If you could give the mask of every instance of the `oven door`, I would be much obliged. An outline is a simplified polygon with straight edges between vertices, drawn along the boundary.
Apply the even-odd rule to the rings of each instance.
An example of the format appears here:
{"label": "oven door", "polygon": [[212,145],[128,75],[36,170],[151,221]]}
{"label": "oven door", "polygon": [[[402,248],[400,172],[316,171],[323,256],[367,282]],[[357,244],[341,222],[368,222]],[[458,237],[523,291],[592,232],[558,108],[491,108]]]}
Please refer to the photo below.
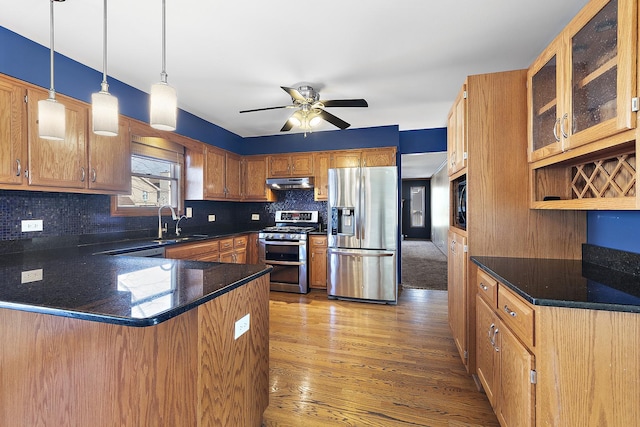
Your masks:
{"label": "oven door", "polygon": [[307,245],[305,240],[295,241],[290,241],[259,239],[259,254],[260,262],[272,266],[270,288],[272,290],[299,293],[308,293],[307,265]]}

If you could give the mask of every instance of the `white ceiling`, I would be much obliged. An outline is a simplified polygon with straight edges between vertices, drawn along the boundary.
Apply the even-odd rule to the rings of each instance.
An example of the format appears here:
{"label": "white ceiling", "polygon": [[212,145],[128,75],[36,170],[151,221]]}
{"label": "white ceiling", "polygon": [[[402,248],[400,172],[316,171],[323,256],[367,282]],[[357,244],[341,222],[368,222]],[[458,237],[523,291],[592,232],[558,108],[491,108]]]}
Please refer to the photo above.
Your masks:
{"label": "white ceiling", "polygon": [[[448,110],[466,75],[527,67],[588,0],[395,0],[326,0],[319,2],[284,0],[166,0],[167,18],[167,81],[178,90],[179,107],[243,137],[277,134],[293,110],[286,109],[240,114],[240,110],[290,104],[291,99],[279,86],[296,87],[305,82],[320,91],[322,99],[365,98],[369,108],[330,108],[330,112],[347,121],[355,128],[396,125],[402,130],[444,127]],[[108,72],[110,76],[146,92],[161,77],[161,0],[109,0]],[[55,50],[96,70],[102,71],[102,0],[68,0],[55,5]],[[0,25],[48,47],[49,43],[49,0],[0,0]],[[335,130],[332,125],[325,123],[318,130]]]}
{"label": "white ceiling", "polygon": [[447,158],[447,152],[433,152],[431,153],[426,153],[404,154],[401,155],[401,179],[429,178],[443,166]]}

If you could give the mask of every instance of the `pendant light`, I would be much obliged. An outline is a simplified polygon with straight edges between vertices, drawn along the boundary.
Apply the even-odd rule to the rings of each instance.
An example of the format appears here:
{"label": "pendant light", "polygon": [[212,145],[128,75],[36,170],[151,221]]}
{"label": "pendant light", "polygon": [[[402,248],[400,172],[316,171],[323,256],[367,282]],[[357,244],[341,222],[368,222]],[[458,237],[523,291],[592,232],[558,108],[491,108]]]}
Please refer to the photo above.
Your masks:
{"label": "pendant light", "polygon": [[172,131],[176,129],[177,103],[177,94],[174,88],[167,84],[166,61],[165,57],[166,55],[166,25],[165,0],[162,0],[162,69],[160,82],[152,85],[150,95],[150,127],[161,130]]}
{"label": "pendant light", "polygon": [[55,97],[54,80],[54,9],[53,5],[54,1],[61,2],[65,0],[50,0],[50,86],[48,99],[38,101],[38,132],[40,138],[60,141],[65,139],[65,133],[66,111],[64,105],[56,101]]}
{"label": "pendant light", "polygon": [[119,115],[118,108],[118,99],[108,92],[107,73],[107,0],[104,0],[103,23],[103,78],[100,91],[92,94],[92,112],[93,132],[99,135],[106,136],[117,136]]}

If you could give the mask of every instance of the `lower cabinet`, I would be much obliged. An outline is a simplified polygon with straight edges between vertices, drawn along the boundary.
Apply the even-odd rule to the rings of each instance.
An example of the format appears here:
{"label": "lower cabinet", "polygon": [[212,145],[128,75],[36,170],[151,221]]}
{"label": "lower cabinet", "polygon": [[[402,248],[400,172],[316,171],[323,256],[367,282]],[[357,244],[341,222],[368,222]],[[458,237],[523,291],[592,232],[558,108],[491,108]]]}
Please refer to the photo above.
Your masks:
{"label": "lower cabinet", "polygon": [[221,239],[213,239],[190,243],[186,243],[170,246],[165,249],[165,257],[173,259],[185,259],[201,261],[231,263],[243,264],[247,263],[247,250],[249,235],[240,235],[240,236]]}
{"label": "lower cabinet", "polygon": [[309,284],[310,288],[319,289],[326,289],[327,285],[327,235],[311,235],[309,238],[310,255],[309,272]]}
{"label": "lower cabinet", "polygon": [[248,236],[244,235],[236,237],[223,239],[220,240],[220,262],[227,263],[233,263],[242,264],[246,263],[247,255],[247,248]]}
{"label": "lower cabinet", "polygon": [[461,234],[450,230],[448,236],[449,236],[448,273],[448,299],[449,321],[450,326],[455,343],[465,366],[468,370],[468,314],[467,289],[466,285],[467,279],[467,238]]}
{"label": "lower cabinet", "polygon": [[524,342],[528,342],[533,348],[533,308],[523,300],[478,269],[477,273],[476,320],[476,369],[478,377],[497,416],[502,427],[513,426],[535,426],[535,384],[536,380],[535,357]]}
{"label": "lower cabinet", "polygon": [[217,240],[204,240],[206,241],[182,244],[172,246],[168,246],[165,250],[165,257],[173,259],[186,259],[211,262],[218,262],[220,258],[219,243]]}

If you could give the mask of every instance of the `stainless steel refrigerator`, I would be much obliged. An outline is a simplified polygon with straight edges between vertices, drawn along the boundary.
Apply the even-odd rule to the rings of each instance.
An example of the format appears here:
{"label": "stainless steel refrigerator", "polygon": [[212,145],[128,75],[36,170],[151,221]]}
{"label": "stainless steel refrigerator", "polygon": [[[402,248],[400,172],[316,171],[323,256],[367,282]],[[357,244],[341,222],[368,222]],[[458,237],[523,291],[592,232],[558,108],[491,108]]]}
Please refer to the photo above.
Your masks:
{"label": "stainless steel refrigerator", "polygon": [[397,300],[397,272],[398,210],[398,190],[397,167],[374,167],[329,169],[328,216],[328,277],[327,290],[330,298],[349,299],[395,304]]}

